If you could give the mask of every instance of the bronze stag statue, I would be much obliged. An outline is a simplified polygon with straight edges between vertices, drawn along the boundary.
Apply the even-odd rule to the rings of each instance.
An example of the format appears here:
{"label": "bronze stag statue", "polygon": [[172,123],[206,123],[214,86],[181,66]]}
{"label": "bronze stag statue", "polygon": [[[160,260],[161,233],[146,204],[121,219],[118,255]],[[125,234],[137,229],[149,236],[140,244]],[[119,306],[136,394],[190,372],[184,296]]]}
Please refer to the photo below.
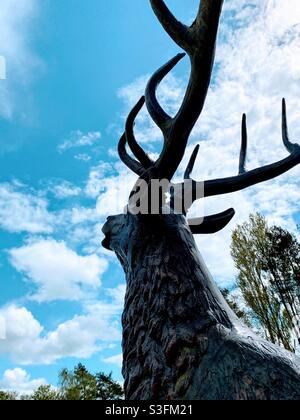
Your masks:
{"label": "bronze stag statue", "polygon": [[[129,199],[128,211],[123,214],[109,217],[103,229],[105,236],[103,243],[105,247],[115,252],[126,274],[127,288],[123,318],[123,370],[126,398],[132,400],[294,400],[300,399],[300,360],[294,355],[260,338],[242,324],[228,306],[209,273],[195,243],[193,234],[209,234],[220,230],[228,224],[234,215],[233,208],[217,215],[204,217],[200,225],[186,218],[189,208],[184,207],[181,214],[175,209],[176,193],[171,194],[168,214],[162,210],[159,214],[136,214],[130,211],[133,196],[137,190],[137,183]],[[191,62],[191,75],[183,102],[177,114],[172,118],[162,108],[157,99],[156,92],[161,81],[186,54],[179,54],[156,72],[148,83],[145,94],[131,112],[126,123],[126,130],[119,143],[119,155],[123,162],[138,175],[139,180],[149,184],[154,179],[171,181],[184,156],[190,135],[203,109],[212,74],[217,35],[224,0],[201,0],[195,22],[189,27],[179,22],[169,10],[163,0],[150,0],[153,10],[163,27],[174,41],[188,54]],[[204,198],[238,191],[281,175],[300,163],[300,146],[290,142],[288,135],[285,100],[282,119],[283,143],[289,153],[288,157],[275,163],[247,172],[245,168],[247,149],[247,129],[245,115],[242,124],[242,142],[238,174],[228,178],[210,180],[200,183],[190,179],[199,149],[195,149],[185,173],[184,182],[175,189],[183,191],[189,186],[192,198],[190,204],[198,198],[197,188],[202,187]],[[137,142],[134,135],[134,121],[145,103],[151,117],[161,130],[164,140],[163,150],[157,160],[153,161]],[[128,153],[127,146],[131,149],[133,156]]]}

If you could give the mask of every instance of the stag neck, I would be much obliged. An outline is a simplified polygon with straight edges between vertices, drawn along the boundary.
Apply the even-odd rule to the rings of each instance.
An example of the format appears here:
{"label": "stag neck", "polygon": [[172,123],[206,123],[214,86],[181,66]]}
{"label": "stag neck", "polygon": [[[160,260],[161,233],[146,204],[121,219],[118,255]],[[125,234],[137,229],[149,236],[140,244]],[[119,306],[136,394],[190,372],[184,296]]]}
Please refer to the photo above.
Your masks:
{"label": "stag neck", "polygon": [[[170,302],[172,293],[184,295],[188,290],[196,308],[201,308],[201,323],[206,324],[218,323],[230,328],[234,322],[235,318],[215,284],[199,252],[192,233],[184,216],[173,214],[169,215],[137,216],[129,214],[126,217],[126,227],[123,231],[118,241],[118,246],[114,251],[118,254],[126,274],[129,290],[140,289],[149,284],[154,288],[166,287],[165,281],[168,285],[166,293],[170,293]],[[150,300],[144,304],[151,305]],[[193,309],[187,307],[188,312]]]}

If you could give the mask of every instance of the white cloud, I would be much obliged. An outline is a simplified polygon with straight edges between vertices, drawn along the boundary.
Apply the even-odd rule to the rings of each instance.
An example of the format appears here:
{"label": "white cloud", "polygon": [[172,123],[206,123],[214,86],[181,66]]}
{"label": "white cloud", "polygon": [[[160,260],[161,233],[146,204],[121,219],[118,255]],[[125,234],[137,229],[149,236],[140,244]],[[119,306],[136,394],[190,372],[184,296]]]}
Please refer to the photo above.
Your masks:
{"label": "white cloud", "polygon": [[47,381],[43,378],[35,379],[31,379],[31,376],[24,369],[18,368],[13,369],[9,369],[4,372],[3,377],[0,381],[0,389],[10,392],[16,392],[20,395],[28,395],[32,393],[38,388],[43,385],[47,385]]}
{"label": "white cloud", "polygon": [[124,301],[126,290],[126,285],[124,284],[123,284],[111,289],[107,289],[107,295],[111,297],[114,302],[115,302],[117,306],[122,307]]}
{"label": "white cloud", "polygon": [[102,190],[99,194],[97,201],[96,209],[98,216],[106,217],[112,215],[119,214],[123,213],[125,206],[127,205],[129,196],[132,189],[137,178],[135,175],[130,173],[126,171],[122,171],[118,176],[109,178],[103,178],[101,182]]}
{"label": "white cloud", "polygon": [[75,251],[68,248],[65,242],[58,242],[52,239],[38,239],[19,248],[11,249],[9,253],[11,263],[16,270],[22,273],[37,287],[37,291],[30,297],[34,300],[41,302],[57,300],[79,300],[90,293],[98,290],[101,284],[101,277],[107,268],[107,262],[96,255],[79,256]]}
{"label": "white cloud", "polygon": [[81,189],[78,187],[67,181],[58,182],[54,182],[49,186],[49,190],[59,199],[64,199],[71,198],[77,196],[81,193]]}
{"label": "white cloud", "polygon": [[29,192],[24,192],[14,185],[6,184],[0,184],[0,227],[10,232],[48,233],[52,232],[53,217],[50,214],[47,209],[48,204],[46,200],[35,195]]}
{"label": "white cloud", "polygon": [[129,171],[124,165],[118,163],[114,165],[105,162],[101,162],[98,166],[92,168],[85,188],[85,192],[88,197],[95,199],[97,199],[96,210],[96,215],[103,218],[110,215],[122,213],[127,203],[130,192],[137,179],[137,176]]}
{"label": "white cloud", "polygon": [[91,146],[98,142],[101,138],[101,133],[99,132],[90,132],[86,134],[82,133],[82,132],[78,130],[71,133],[69,138],[63,141],[63,143],[58,146],[58,149],[60,153],[62,153],[68,150],[73,148],[77,148]]}
{"label": "white cloud", "polygon": [[78,154],[74,156],[75,159],[81,161],[85,162],[89,162],[91,160],[91,156],[90,156],[87,154]]}
{"label": "white cloud", "polygon": [[95,207],[84,207],[79,205],[72,207],[68,207],[64,209],[57,213],[57,217],[56,221],[58,226],[62,227],[62,228],[66,234],[69,231],[73,232],[73,228],[82,227],[90,227],[99,220],[98,216],[97,216]]}
{"label": "white cloud", "polygon": [[85,192],[88,197],[97,200],[95,216],[104,218],[110,215],[123,213],[124,209],[127,204],[130,193],[137,179],[136,175],[128,170],[122,163],[111,164],[106,162],[101,162],[100,164],[92,168],[90,171],[89,177],[85,187]]}
{"label": "white cloud", "polygon": [[15,337],[33,339],[38,336],[42,333],[43,329],[37,320],[35,320],[32,314],[24,308],[18,308],[12,304],[3,310],[1,308],[1,316],[5,319],[6,329],[6,337],[8,338],[13,330]]}
{"label": "white cloud", "polygon": [[[11,119],[20,103],[17,99],[21,89],[27,86],[37,72],[37,69],[41,67],[41,62],[33,51],[31,44],[31,38],[30,34],[34,18],[37,16],[38,4],[37,0],[1,0],[0,19],[0,49],[1,53],[5,58],[7,66],[7,77],[5,81],[1,81],[0,86],[0,115],[5,118]],[[24,109],[17,109],[24,115]]]}
{"label": "white cloud", "polygon": [[103,360],[105,363],[115,365],[119,367],[120,369],[122,366],[123,360],[123,356],[122,354],[118,354],[118,355],[113,356],[103,359]]}
{"label": "white cloud", "polygon": [[83,314],[75,316],[71,319],[58,325],[56,329],[52,331],[46,332],[42,326],[26,308],[12,305],[0,309],[0,315],[5,319],[6,325],[6,339],[0,341],[0,354],[6,354],[16,363],[21,365],[40,364],[50,364],[64,357],[73,357],[83,359],[87,358],[116,342],[121,341],[120,322],[120,317],[123,305],[123,301],[120,297],[124,290],[124,286],[118,288],[117,292],[112,293],[117,295],[108,303],[100,301],[87,303],[84,307]]}
{"label": "white cloud", "polygon": [[6,335],[6,328],[5,321],[3,317],[0,317],[0,340],[1,340],[5,339]]}
{"label": "white cloud", "polygon": [[115,169],[113,165],[107,162],[101,162],[95,167],[91,168],[85,191],[88,197],[93,198],[97,198],[97,197],[103,188],[103,180],[106,178],[110,177],[115,174]]}
{"label": "white cloud", "polygon": [[6,78],[6,61],[5,57],[4,57],[0,55],[0,80],[5,80]]}

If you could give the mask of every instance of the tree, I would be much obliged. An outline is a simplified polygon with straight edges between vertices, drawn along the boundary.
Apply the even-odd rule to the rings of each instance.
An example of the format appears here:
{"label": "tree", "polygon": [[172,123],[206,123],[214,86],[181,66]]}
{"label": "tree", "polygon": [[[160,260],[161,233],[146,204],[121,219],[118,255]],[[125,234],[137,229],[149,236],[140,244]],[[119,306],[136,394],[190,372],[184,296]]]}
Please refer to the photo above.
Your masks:
{"label": "tree", "polygon": [[[202,219],[188,220],[186,216],[191,206],[196,199],[235,192],[283,174],[300,163],[300,147],[290,142],[287,131],[286,103],[282,103],[283,141],[289,153],[288,157],[273,164],[246,172],[247,135],[246,116],[242,119],[242,142],[238,176],[199,182],[190,179],[200,146],[195,148],[184,175],[184,182],[177,184],[170,183],[183,158],[190,135],[203,109],[212,73],[218,29],[224,0],[201,0],[195,22],[189,27],[179,22],[170,11],[163,0],[150,0],[152,8],[166,32],[189,56],[191,63],[191,75],[183,102],[177,114],[173,117],[169,116],[158,102],[156,91],[161,81],[185,55],[180,53],[157,71],[151,78],[143,96],[128,116],[124,135],[120,139],[118,150],[121,159],[139,178],[130,195],[126,213],[109,218],[103,229],[104,237],[103,246],[115,252],[126,274],[127,288],[123,318],[123,369],[126,398],[130,400],[213,399],[300,399],[299,360],[278,347],[264,341],[242,326],[217,289],[196,247],[193,234],[207,234],[219,231],[230,222],[234,215],[233,209]],[[164,141],[162,151],[157,160],[153,160],[136,141],[134,134],[134,121],[145,103],[151,117],[161,130]],[[158,193],[154,194],[152,189],[158,185]],[[131,149],[133,156],[128,153],[127,146]]]}
{"label": "tree", "polygon": [[17,400],[17,393],[14,392],[10,392],[0,391],[0,401],[10,401]]}
{"label": "tree", "polygon": [[287,350],[295,351],[295,344],[291,336],[296,326],[294,324],[300,312],[298,283],[300,271],[300,245],[293,235],[279,227],[268,228],[266,221],[262,215],[250,215],[250,220],[242,225],[237,227],[232,236],[232,255],[239,273],[237,283],[247,304],[251,308],[253,316],[263,328],[267,339],[275,343],[283,345]]}
{"label": "tree", "polygon": [[54,401],[61,400],[61,396],[59,391],[54,389],[51,385],[41,385],[31,394],[26,394],[18,396],[16,393],[16,399],[28,401],[35,401],[50,400]]}
{"label": "tree", "polygon": [[246,325],[251,328],[253,325],[251,321],[251,318],[244,308],[243,310],[235,297],[233,295],[229,289],[226,288],[221,290],[221,292],[230,307],[239,319],[241,319],[245,324]]}
{"label": "tree", "polygon": [[296,342],[291,345],[295,346],[300,343],[300,331],[299,327],[300,317],[300,245],[295,236],[280,227],[274,226],[267,232],[268,245],[267,246],[268,251],[265,266],[265,271],[270,273],[270,283],[272,288],[278,295],[283,305],[285,314],[292,329],[292,335]]}
{"label": "tree", "polygon": [[60,393],[56,390],[51,387],[53,386],[48,385],[45,385],[38,387],[29,398],[31,400],[39,401],[40,400],[51,400],[56,401],[61,399]]}
{"label": "tree", "polygon": [[60,373],[59,377],[60,381],[60,392],[63,399],[68,400],[115,400],[122,399],[124,395],[124,392],[120,384],[113,380],[111,372],[108,376],[102,372],[93,375],[81,364],[77,365],[72,372],[67,369],[63,369]]}
{"label": "tree", "polygon": [[73,370],[63,369],[59,372],[59,377],[60,387],[56,390],[50,385],[43,385],[37,388],[32,394],[19,396],[16,392],[10,392],[0,391],[0,400],[55,400],[120,400],[124,398],[124,392],[122,386],[112,378],[112,372],[108,375],[102,372],[98,373],[94,375],[89,372],[84,365],[78,364]]}
{"label": "tree", "polygon": [[112,379],[112,372],[108,375],[102,372],[101,372],[97,374],[96,373],[97,389],[97,399],[102,400],[119,400],[123,399],[124,395],[124,392],[122,386],[118,383]]}
{"label": "tree", "polygon": [[95,376],[88,371],[84,365],[80,364],[75,367],[73,371],[69,371],[68,369],[64,369],[61,371],[59,376],[60,380],[61,391],[63,399],[68,400],[96,400],[97,396],[97,382]]}

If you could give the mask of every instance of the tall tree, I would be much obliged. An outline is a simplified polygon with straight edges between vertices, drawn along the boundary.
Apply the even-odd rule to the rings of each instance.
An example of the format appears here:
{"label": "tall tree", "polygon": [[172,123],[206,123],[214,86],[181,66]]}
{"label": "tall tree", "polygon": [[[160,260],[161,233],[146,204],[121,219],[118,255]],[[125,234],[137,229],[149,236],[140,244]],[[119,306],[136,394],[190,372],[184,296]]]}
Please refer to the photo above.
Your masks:
{"label": "tall tree", "polygon": [[73,371],[66,369],[62,370],[59,375],[61,392],[63,399],[68,400],[97,400],[97,384],[96,377],[89,372],[84,365],[80,364],[75,367]]}
{"label": "tall tree", "polygon": [[[139,178],[131,193],[125,214],[110,217],[102,230],[106,236],[102,245],[116,253],[126,273],[127,287],[123,317],[123,344],[125,392],[128,399],[300,399],[300,360],[276,346],[264,341],[242,326],[215,285],[196,247],[193,234],[207,234],[216,232],[228,224],[234,215],[234,210],[230,209],[221,214],[193,220],[185,218],[195,199],[235,192],[280,175],[300,163],[300,147],[290,142],[287,132],[285,100],[283,103],[283,142],[289,153],[288,157],[273,164],[246,172],[247,132],[245,115],[242,122],[242,142],[238,175],[227,178],[198,182],[192,180],[191,175],[199,150],[197,145],[186,170],[183,183],[176,185],[170,183],[183,158],[190,135],[203,109],[212,73],[218,29],[224,0],[201,0],[196,18],[190,28],[178,21],[168,8],[163,0],[150,0],[153,10],[163,27],[173,40],[188,54],[191,64],[191,75],[184,99],[176,116],[169,116],[158,102],[156,91],[161,81],[185,55],[180,53],[157,71],[149,81],[145,93],[129,115],[124,134],[119,143],[120,158]],[[152,160],[136,141],[134,134],[134,121],[145,103],[154,121],[162,131],[164,142],[163,149],[157,160]],[[167,194],[153,194],[152,187],[159,182],[163,193],[171,192],[170,202]],[[133,156],[128,153],[127,146],[131,149]]]}
{"label": "tall tree", "polygon": [[242,225],[237,227],[232,236],[232,255],[239,273],[237,283],[246,302],[250,307],[255,318],[264,329],[266,337],[274,343],[283,345],[287,350],[295,351],[295,335],[297,331],[296,321],[300,314],[298,287],[300,268],[300,245],[295,237],[285,230],[275,226],[268,228],[266,221],[262,215],[250,215],[250,220]]}
{"label": "tall tree", "polygon": [[124,398],[124,392],[122,386],[118,383],[112,379],[112,372],[108,375],[102,372],[96,374],[97,388],[97,399],[102,400],[120,400]]}
{"label": "tall tree", "polygon": [[[265,270],[271,273],[270,279],[272,288],[278,293],[284,306],[285,311],[290,323],[294,324],[298,319],[300,322],[300,244],[297,239],[296,236],[278,226],[273,226],[267,233],[268,244],[267,249],[268,251],[265,266]],[[297,331],[297,325],[293,325],[299,341],[300,335],[300,330]]]}
{"label": "tall tree", "polygon": [[59,374],[60,384],[60,392],[62,399],[69,400],[114,400],[123,399],[124,395],[124,391],[120,384],[113,379],[111,373],[108,375],[102,372],[94,374],[91,374],[84,365],[80,364],[75,367],[73,371],[64,368]]}

